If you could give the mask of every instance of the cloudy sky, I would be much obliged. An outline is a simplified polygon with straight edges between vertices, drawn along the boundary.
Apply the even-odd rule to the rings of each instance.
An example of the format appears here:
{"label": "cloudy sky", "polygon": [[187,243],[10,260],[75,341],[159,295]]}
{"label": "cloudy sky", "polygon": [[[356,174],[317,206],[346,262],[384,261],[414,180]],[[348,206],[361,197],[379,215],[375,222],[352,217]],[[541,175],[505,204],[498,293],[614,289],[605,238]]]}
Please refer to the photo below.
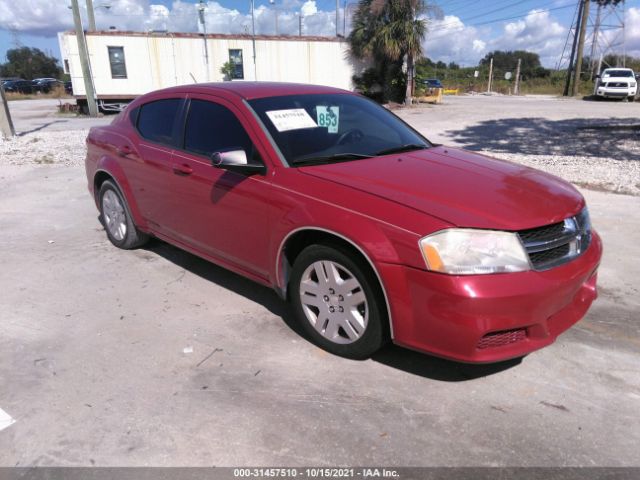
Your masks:
{"label": "cloudy sky", "polygon": [[[577,0],[439,0],[428,3],[436,6],[429,18],[429,31],[424,42],[424,52],[430,58],[447,62],[454,61],[463,65],[473,65],[489,51],[523,49],[539,53],[545,66],[554,68],[562,52],[576,9]],[[6,50],[19,44],[39,48],[55,56],[60,56],[56,33],[73,27],[69,0],[0,0],[0,61],[4,61]],[[122,30],[144,30],[199,31],[195,0],[94,0],[98,28],[106,29],[112,26]],[[336,0],[255,0],[256,31],[260,34],[275,34],[277,14],[279,33],[298,34],[298,15],[303,15],[303,35],[336,35]],[[211,0],[207,2],[206,19],[207,31],[219,33],[244,33],[250,31],[251,19],[248,0]],[[626,37],[627,53],[640,57],[640,0],[626,0]],[[345,14],[345,0],[339,0],[338,32],[343,33]],[[347,32],[356,1],[351,0],[346,3]],[[84,0],[79,2],[84,8]]]}

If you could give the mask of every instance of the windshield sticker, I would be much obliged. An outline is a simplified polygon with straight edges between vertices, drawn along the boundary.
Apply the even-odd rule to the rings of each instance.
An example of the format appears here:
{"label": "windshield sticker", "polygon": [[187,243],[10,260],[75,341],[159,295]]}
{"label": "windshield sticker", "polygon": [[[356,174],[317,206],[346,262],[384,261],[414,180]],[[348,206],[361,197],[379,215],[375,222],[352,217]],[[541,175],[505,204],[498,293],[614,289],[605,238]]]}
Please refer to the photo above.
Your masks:
{"label": "windshield sticker", "polygon": [[305,109],[299,108],[301,109],[291,109],[271,111],[265,112],[277,130],[281,132],[292,130],[317,127],[317,124],[313,120],[311,116],[307,113]]}
{"label": "windshield sticker", "polygon": [[317,123],[319,127],[328,127],[328,133],[338,133],[339,123],[339,107],[335,106],[336,107],[316,106],[317,118]]}

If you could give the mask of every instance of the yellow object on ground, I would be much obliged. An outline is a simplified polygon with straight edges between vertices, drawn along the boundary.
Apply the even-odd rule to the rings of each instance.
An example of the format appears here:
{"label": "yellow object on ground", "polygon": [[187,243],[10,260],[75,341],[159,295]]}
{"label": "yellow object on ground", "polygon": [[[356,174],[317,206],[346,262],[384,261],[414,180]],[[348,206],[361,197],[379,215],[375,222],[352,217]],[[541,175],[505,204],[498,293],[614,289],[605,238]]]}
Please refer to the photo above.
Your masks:
{"label": "yellow object on ground", "polygon": [[442,102],[443,90],[442,88],[430,88],[425,90],[425,94],[421,96],[416,97],[416,100],[420,103],[431,103],[438,104]]}

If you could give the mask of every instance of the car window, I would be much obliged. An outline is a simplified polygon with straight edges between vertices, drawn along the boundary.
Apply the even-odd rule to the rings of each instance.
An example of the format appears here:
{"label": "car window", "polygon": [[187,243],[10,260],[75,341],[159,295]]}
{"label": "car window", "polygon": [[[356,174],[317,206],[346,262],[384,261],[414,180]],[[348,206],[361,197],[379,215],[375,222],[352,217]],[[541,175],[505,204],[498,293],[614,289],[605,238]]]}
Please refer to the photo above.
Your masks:
{"label": "car window", "polygon": [[607,70],[603,73],[605,77],[632,77],[632,71],[626,70]]}
{"label": "car window", "polygon": [[234,149],[243,149],[250,160],[253,156],[253,144],[248,134],[233,112],[219,104],[208,101],[193,99],[190,103],[184,135],[184,149],[197,154],[209,157],[214,153]]}
{"label": "car window", "polygon": [[182,99],[176,98],[155,101],[143,105],[140,109],[137,121],[137,128],[142,137],[151,141],[169,145],[173,144],[173,137],[174,125],[178,119],[178,115]]}
{"label": "car window", "polygon": [[314,157],[327,157],[347,154],[372,156],[386,150],[412,144],[428,146],[429,142],[387,110],[367,99],[356,95],[342,94],[310,94],[260,98],[248,102],[260,118],[289,164],[293,165]]}

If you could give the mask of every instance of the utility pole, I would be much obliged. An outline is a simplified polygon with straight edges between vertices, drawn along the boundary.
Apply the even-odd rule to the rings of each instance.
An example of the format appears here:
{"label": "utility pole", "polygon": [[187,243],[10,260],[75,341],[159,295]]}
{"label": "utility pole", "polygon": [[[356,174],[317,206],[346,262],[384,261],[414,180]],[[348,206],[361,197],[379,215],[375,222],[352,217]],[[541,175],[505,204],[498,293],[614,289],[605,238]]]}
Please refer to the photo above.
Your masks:
{"label": "utility pole", "polygon": [[98,111],[93,83],[92,79],[86,42],[79,9],[78,0],[71,0],[77,41],[80,60],[84,83],[88,109],[90,117],[97,117]]}
{"label": "utility pole", "polygon": [[5,95],[4,88],[0,85],[0,132],[4,138],[9,138],[15,136],[15,130],[12,121],[7,101]]}
{"label": "utility pole", "polygon": [[299,36],[302,36],[302,14],[299,14]]}
{"label": "utility pole", "polygon": [[514,94],[515,95],[519,95],[520,93],[520,76],[521,64],[521,60],[519,57],[517,64],[515,77]]}
{"label": "utility pole", "polygon": [[576,18],[576,25],[569,62],[563,95],[568,97],[570,88],[571,80],[572,75],[576,49],[580,27],[581,27],[582,17],[584,2],[583,0],[579,0],[579,9],[578,14]]}
{"label": "utility pole", "polygon": [[602,4],[599,3],[597,7],[597,13],[593,31],[591,46],[590,57],[590,77],[593,78],[594,76],[594,70],[596,62],[595,56],[596,54],[596,48],[598,44],[598,38],[600,30],[601,18],[602,8]]}
{"label": "utility pole", "polygon": [[203,32],[204,50],[205,55],[206,77],[206,81],[209,82],[210,80],[209,56],[208,52],[207,37],[206,24],[205,13],[206,7],[203,0],[200,0],[198,7],[199,20],[203,28]]}
{"label": "utility pole", "polygon": [[87,16],[88,14],[89,31],[96,31],[95,14],[93,4],[93,0],[86,0]]}
{"label": "utility pole", "polygon": [[255,17],[254,13],[255,9],[254,4],[254,0],[251,0],[251,6],[252,28],[252,39],[253,53],[254,75],[254,80],[256,81],[258,80],[257,76],[256,55],[255,31]]}
{"label": "utility pole", "polygon": [[493,71],[493,56],[490,60],[489,78],[488,80],[487,93],[489,93],[491,92],[491,88]]}
{"label": "utility pole", "polygon": [[[602,65],[603,59],[603,55],[601,52],[597,66],[597,70],[595,74],[596,78],[594,80],[594,86],[593,95],[596,95],[597,90],[601,80],[600,76]],[[592,70],[592,74],[593,76],[593,72]]]}
{"label": "utility pole", "polygon": [[577,96],[580,84],[580,80],[583,57],[585,38],[586,29],[589,16],[589,9],[591,0],[583,0],[583,5],[582,18],[580,26],[578,46],[577,51],[576,66],[573,85],[572,96]]}
{"label": "utility pole", "polygon": [[336,8],[335,17],[336,33],[336,37],[338,37],[339,33],[338,27],[339,21],[339,0],[336,0]]}

